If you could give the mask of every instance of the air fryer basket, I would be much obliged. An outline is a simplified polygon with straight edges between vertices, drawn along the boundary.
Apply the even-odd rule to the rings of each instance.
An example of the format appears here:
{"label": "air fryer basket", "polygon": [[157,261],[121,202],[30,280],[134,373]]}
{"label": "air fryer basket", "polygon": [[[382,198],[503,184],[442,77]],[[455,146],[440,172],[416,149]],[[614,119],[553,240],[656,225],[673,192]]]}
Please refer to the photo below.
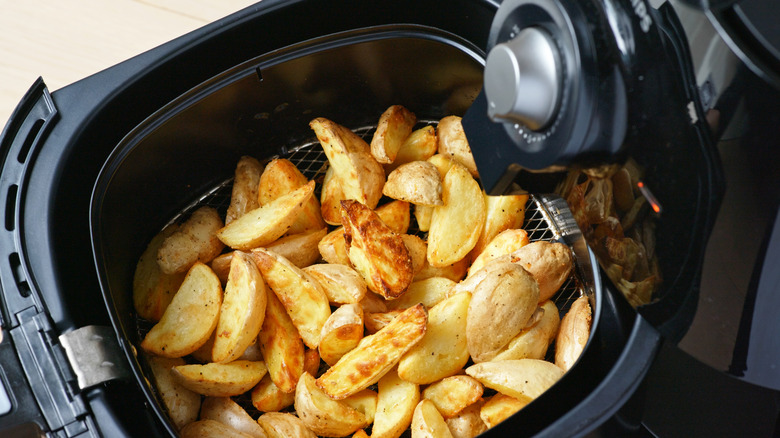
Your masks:
{"label": "air fryer basket", "polygon": [[[92,214],[93,245],[102,289],[111,317],[136,378],[168,433],[175,433],[147,378],[143,361],[138,359],[136,348],[147,325],[135,317],[132,302],[132,277],[137,260],[150,238],[171,221],[187,215],[192,208],[205,203],[224,209],[230,190],[230,179],[239,157],[249,154],[262,160],[277,156],[288,157],[310,178],[321,179],[327,162],[307,122],[321,115],[368,136],[384,108],[399,103],[411,109],[423,123],[432,123],[449,114],[463,114],[481,88],[483,56],[479,49],[456,36],[426,26],[398,25],[365,29],[320,38],[253,59],[207,81],[156,112],[124,138],[104,166],[93,193]],[[572,278],[559,294],[556,302],[565,312],[571,299],[586,292],[594,306],[593,341],[600,315],[600,285],[598,268],[561,199],[540,196],[531,199],[525,225],[532,239],[560,240],[572,246],[578,259],[579,280]],[[567,383],[567,377],[542,397],[568,398],[550,418],[560,415],[598,383],[599,373],[592,373],[587,379]],[[599,352],[585,354],[593,361],[601,360]],[[574,368],[593,370],[593,366],[579,364]]]}

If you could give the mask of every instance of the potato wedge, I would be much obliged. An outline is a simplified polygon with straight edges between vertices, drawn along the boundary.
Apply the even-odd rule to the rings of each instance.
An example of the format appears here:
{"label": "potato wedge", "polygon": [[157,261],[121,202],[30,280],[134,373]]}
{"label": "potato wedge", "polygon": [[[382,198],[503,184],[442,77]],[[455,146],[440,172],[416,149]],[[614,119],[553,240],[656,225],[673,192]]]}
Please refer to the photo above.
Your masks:
{"label": "potato wedge", "polygon": [[[301,173],[293,163],[286,159],[277,158],[268,163],[259,180],[258,199],[261,205],[267,204],[276,199],[308,183],[308,179]],[[311,196],[304,204],[301,212],[290,227],[288,231],[289,234],[298,234],[321,229],[327,227],[322,217],[319,200],[315,196]]]}
{"label": "potato wedge", "polygon": [[208,419],[204,419],[190,423],[181,430],[180,436],[183,438],[248,438],[253,436],[236,430],[218,421]]}
{"label": "potato wedge", "polygon": [[420,303],[429,309],[448,297],[448,293],[452,287],[456,284],[453,280],[443,277],[433,277],[422,280],[413,282],[409,287],[406,293],[399,298],[388,302],[389,309],[404,309]]}
{"label": "potato wedge", "polygon": [[573,256],[569,247],[559,242],[536,241],[522,247],[511,254],[512,262],[522,266],[538,281],[540,293],[539,297],[540,303],[552,298],[568,278],[573,268]]}
{"label": "potato wedge", "polygon": [[215,339],[212,349],[212,361],[220,363],[230,362],[241,356],[248,346],[256,342],[257,337],[262,325],[265,314],[267,299],[265,283],[260,273],[250,255],[240,251],[234,251],[228,281],[224,291],[224,296],[221,304]]}
{"label": "potato wedge", "polygon": [[418,227],[419,231],[425,232],[429,231],[434,208],[433,206],[414,205],[414,214]]}
{"label": "potato wedge", "polygon": [[560,323],[560,318],[558,309],[552,301],[548,300],[539,307],[544,311],[541,318],[538,322],[530,327],[526,327],[501,350],[492,360],[496,361],[505,360],[529,358],[534,359],[544,359],[544,358],[549,347],[557,336]]}
{"label": "potato wedge", "polygon": [[159,356],[168,357],[183,357],[195,351],[208,341],[217,324],[223,293],[221,285],[218,278],[208,266],[197,261],[188,272],[181,286],[159,321],[146,335],[141,343],[141,348],[146,351]]}
{"label": "potato wedge", "polygon": [[258,339],[271,379],[276,386],[283,392],[292,393],[303,371],[304,363],[304,346],[299,333],[283,305],[274,293],[268,293],[265,318]]}
{"label": "potato wedge", "polygon": [[377,392],[370,389],[366,389],[340,401],[363,414],[366,418],[367,425],[373,423],[376,413],[378,396]]}
{"label": "potato wedge", "polygon": [[371,208],[375,208],[380,200],[385,179],[384,169],[371,154],[369,145],[360,137],[345,127],[324,118],[316,118],[309,123],[322,146],[330,164],[334,170],[334,176],[338,178],[345,199],[353,199]]}
{"label": "potato wedge", "polygon": [[469,359],[467,339],[467,315],[472,297],[470,293],[466,292],[447,298],[434,306],[429,310],[427,330],[423,338],[402,357],[398,364],[398,374],[402,379],[419,384],[429,384],[455,374],[465,366]]}
{"label": "potato wedge", "polygon": [[339,264],[351,267],[352,265],[348,255],[346,243],[344,236],[344,227],[340,227],[332,231],[322,238],[318,244],[318,249],[323,260],[330,264]]}
{"label": "potato wedge", "polygon": [[365,314],[387,312],[388,310],[387,305],[387,301],[377,294],[376,294],[368,290],[363,298],[359,303]]}
{"label": "potato wedge", "polygon": [[403,234],[407,233],[411,221],[410,204],[407,202],[398,200],[394,200],[376,208],[375,211],[378,216],[387,227],[397,234]]}
{"label": "potato wedge", "polygon": [[207,364],[193,364],[179,365],[172,368],[173,377],[183,386],[197,393],[208,396],[225,397],[238,395],[248,391],[258,383],[267,372],[267,368],[264,362],[255,362],[239,360],[226,364],[211,363]]}
{"label": "potato wedge", "polygon": [[466,368],[466,373],[479,381],[484,385],[501,393],[520,399],[527,397],[533,399],[537,397],[558,381],[564,373],[562,369],[548,361],[533,359],[520,359],[495,362],[485,362],[476,364]]}
{"label": "potato wedge", "polygon": [[321,214],[325,222],[330,225],[340,225],[340,202],[346,198],[342,189],[342,184],[340,180],[336,175],[334,168],[331,165],[326,171],[323,181],[320,199]]}
{"label": "potato wedge", "polygon": [[178,225],[173,224],[164,229],[152,239],[139,259],[134,273],[133,284],[133,301],[134,307],[139,317],[153,321],[159,321],[181,284],[186,273],[166,274],[162,271],[157,261],[157,254],[164,240],[178,229]]}
{"label": "potato wedge", "polygon": [[322,328],[331,313],[327,297],[320,284],[306,273],[285,258],[273,252],[258,248],[253,253],[255,261],[265,280],[284,306],[293,323],[298,330],[303,341],[309,348],[317,348]]}
{"label": "potato wedge", "polygon": [[145,356],[150,367],[157,390],[172,422],[179,429],[192,422],[198,419],[198,414],[201,407],[201,396],[181,385],[172,377],[172,367],[185,364],[184,358],[166,358],[154,356]]}
{"label": "potato wedge", "polygon": [[403,312],[384,328],[375,334],[365,337],[357,347],[346,354],[334,365],[317,379],[317,385],[333,399],[343,399],[360,391],[375,383],[385,374],[397,364],[398,360],[425,335],[427,324],[427,313],[422,305],[418,305]]}
{"label": "potato wedge", "polygon": [[499,257],[513,252],[530,243],[527,232],[522,229],[507,229],[498,234],[488,243],[474,260],[469,268],[468,275],[471,275],[483,267],[486,263]]}
{"label": "potato wedge", "polygon": [[297,414],[304,424],[317,435],[339,437],[346,436],[368,425],[367,419],[365,415],[341,401],[333,400],[316,385],[315,378],[307,373],[303,373],[296,387],[295,400],[294,406]]}
{"label": "potato wedge", "polygon": [[266,438],[267,436],[261,426],[248,414],[244,408],[230,398],[226,397],[206,397],[203,401],[200,413],[200,420],[212,420],[217,421],[229,427],[234,430],[256,438]]}
{"label": "potato wedge", "polygon": [[411,433],[414,438],[451,438],[452,435],[444,419],[432,401],[426,399],[422,399],[415,408],[413,415],[411,427]]}
{"label": "potato wedge", "polygon": [[401,165],[389,174],[383,189],[383,194],[391,198],[408,202],[413,204],[430,206],[443,205],[442,194],[442,180],[436,167],[428,161],[416,161]]}
{"label": "potato wedge", "polygon": [[269,438],[317,438],[316,434],[306,427],[300,418],[291,413],[273,412],[267,412],[259,416],[257,422],[265,431]]}
{"label": "potato wedge", "polygon": [[447,173],[453,165],[458,164],[450,155],[438,153],[430,157],[427,161],[435,165],[439,172],[440,176],[443,180]]}
{"label": "potato wedge", "polygon": [[248,156],[242,156],[239,160],[235,169],[230,202],[226,214],[225,223],[226,225],[241,216],[245,213],[259,207],[260,203],[258,199],[258,189],[261,175],[264,169],[263,165],[255,158]]}
{"label": "potato wedge", "polygon": [[497,393],[485,402],[480,411],[480,416],[483,422],[490,428],[505,420],[532,401],[530,397],[515,398],[501,393]]}
{"label": "potato wedge", "polygon": [[378,392],[377,407],[372,430],[372,438],[397,438],[410,426],[415,408],[420,400],[420,390],[418,385],[401,379],[393,369],[380,379],[377,386]]}
{"label": "potato wedge", "polygon": [[498,196],[492,196],[485,194],[486,217],[485,224],[479,239],[473,250],[473,259],[481,254],[485,248],[497,235],[505,230],[514,229],[520,229],[523,224],[525,216],[525,209],[529,198],[529,194],[510,194]]}
{"label": "potato wedge", "polygon": [[480,415],[480,411],[484,403],[484,400],[480,400],[465,408],[455,416],[444,419],[447,425],[454,438],[473,438],[486,431],[488,427],[482,419]]}
{"label": "potato wedge", "polygon": [[386,174],[388,174],[397,167],[408,162],[426,160],[435,154],[438,146],[435,126],[428,125],[411,132],[404,141],[399,150],[393,163],[384,164]]}
{"label": "potato wedge", "polygon": [[359,303],[365,295],[367,290],[367,286],[365,280],[352,268],[348,266],[340,264],[316,264],[302,269],[318,282],[322,287],[330,303],[335,305]]}
{"label": "potato wedge", "polygon": [[265,248],[278,254],[284,257],[298,267],[303,268],[316,262],[320,257],[320,253],[318,247],[319,242],[327,235],[327,228],[318,229],[298,234],[289,234],[267,245]]}
{"label": "potato wedge", "polygon": [[440,380],[430,385],[423,390],[421,398],[431,400],[444,418],[450,418],[456,415],[469,406],[481,399],[484,391],[482,384],[472,377],[465,375],[454,375]]}
{"label": "potato wedge", "polygon": [[217,211],[213,207],[203,206],[194,211],[188,219],[174,232],[164,240],[157,253],[157,261],[163,273],[170,274],[185,272],[196,262],[208,263],[222,251],[224,244],[215,237],[215,233],[224,225]]}
{"label": "potato wedge", "polygon": [[539,291],[538,285],[532,276],[520,266],[510,263],[502,263],[480,282],[474,290],[468,310],[466,329],[466,335],[468,342],[468,351],[475,363],[490,360],[519,333],[523,330],[537,307]]}
{"label": "potato wedge", "polygon": [[462,259],[450,265],[439,267],[432,266],[428,263],[427,258],[422,268],[415,274],[414,281],[418,281],[434,277],[442,277],[447,278],[455,282],[459,282],[466,276],[470,261],[468,258]]}
{"label": "potato wedge", "polygon": [[366,312],[364,315],[364,324],[367,333],[374,334],[389,324],[399,315],[404,311],[402,310],[386,310],[388,311],[370,313]]}
{"label": "potato wedge", "polygon": [[465,258],[474,247],[484,227],[485,215],[485,202],[479,185],[463,166],[455,165],[447,172],[443,182],[443,195],[444,205],[435,207],[431,221],[428,237],[428,248],[427,257],[429,264],[435,267],[441,267],[450,265]]}
{"label": "potato wedge", "polygon": [[351,200],[342,201],[342,219],[349,258],[356,270],[366,281],[368,288],[388,299],[397,298],[406,290],[413,278],[413,265],[408,250],[401,237],[390,229],[380,218],[377,213],[357,201]]}
{"label": "potato wedge", "polygon": [[329,365],[333,365],[345,354],[349,351],[355,348],[363,337],[364,328],[363,311],[361,307],[356,304],[345,304],[336,309],[330,316],[323,327],[320,343],[318,349],[322,360]]}
{"label": "potato wedge", "polygon": [[406,138],[410,135],[417,120],[416,115],[401,105],[393,105],[386,109],[380,117],[377,127],[370,144],[371,155],[380,163],[393,163]]}
{"label": "potato wedge", "polygon": [[225,244],[234,249],[247,250],[270,244],[286,233],[301,213],[304,206],[312,196],[315,186],[314,180],[262,206],[250,211],[217,231],[217,237]]}
{"label": "potato wedge", "polygon": [[450,156],[456,161],[466,167],[473,177],[478,178],[479,174],[467,139],[461,123],[461,117],[452,115],[441,119],[437,127],[437,134],[438,144],[437,149],[439,154],[444,154]]}
{"label": "potato wedge", "polygon": [[415,235],[409,234],[402,234],[401,236],[411,258],[413,273],[416,274],[427,264],[427,243],[421,238]]}
{"label": "potato wedge", "polygon": [[559,329],[556,340],[555,364],[564,370],[570,369],[576,362],[584,349],[589,337],[592,317],[590,304],[587,297],[583,295],[576,300],[572,304],[569,310],[561,320]]}
{"label": "potato wedge", "polygon": [[[279,387],[274,384],[269,372],[252,390],[250,394],[252,405],[261,412],[278,412],[294,404],[295,392],[283,392]],[[318,373],[320,362],[320,358],[317,350],[308,349],[304,354],[304,371],[314,375]]]}

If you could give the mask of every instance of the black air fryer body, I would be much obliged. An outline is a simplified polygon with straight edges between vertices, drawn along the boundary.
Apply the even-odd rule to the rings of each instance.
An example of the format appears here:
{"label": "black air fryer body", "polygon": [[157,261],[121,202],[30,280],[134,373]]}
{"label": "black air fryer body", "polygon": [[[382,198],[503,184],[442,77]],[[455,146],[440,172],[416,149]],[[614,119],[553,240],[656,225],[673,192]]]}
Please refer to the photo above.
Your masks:
{"label": "black air fryer body", "polygon": [[[496,43],[491,27],[500,5],[490,1],[265,1],[50,94],[42,80],[36,82],[17,108],[0,137],[2,166],[0,194],[5,226],[0,234],[3,340],[0,344],[0,379],[9,394],[11,411],[0,415],[0,435],[21,436],[50,433],[54,436],[168,436],[176,433],[155,398],[136,355],[137,336],[130,289],[134,264],[150,238],[171,218],[218,181],[228,178],[241,154],[270,157],[309,137],[307,122],[320,115],[354,128],[370,125],[388,105],[402,103],[427,120],[466,112],[480,93],[486,51]],[[664,84],[663,104],[646,113],[633,102],[625,137],[636,141],[648,126],[664,131],[643,142],[623,145],[620,154],[631,154],[649,168],[647,183],[665,206],[657,231],[665,281],[656,302],[635,311],[605,278],[598,325],[586,355],[556,386],[494,430],[495,437],[509,432],[543,436],[643,434],[672,415],[664,388],[673,388],[679,363],[690,369],[696,362],[674,347],[694,317],[702,282],[702,269],[718,214],[733,207],[723,200],[723,179],[731,163],[721,163],[700,102],[685,38],[671,6],[653,9],[645,1],[577,2],[593,6],[642,4],[653,18],[655,37],[661,44],[637,67],[613,52],[599,71],[613,70],[612,84],[647,99],[656,98],[632,69],[650,66]],[[716,386],[758,400],[774,400],[774,393],[759,386],[745,388],[739,380],[703,366],[717,377]],[[760,281],[764,259],[770,261],[778,239],[771,230],[759,234],[767,243],[754,264],[761,297],[778,295]],[[732,424],[773,425],[778,410],[737,410]],[[602,42],[615,29],[598,20],[585,26],[598,26]],[[777,190],[769,189],[766,198],[777,210]],[[747,185],[772,172],[756,165],[763,173],[749,176]],[[780,156],[776,149],[764,152],[764,163]],[[552,190],[553,182],[539,185],[539,190]],[[680,382],[701,388],[688,376]]]}

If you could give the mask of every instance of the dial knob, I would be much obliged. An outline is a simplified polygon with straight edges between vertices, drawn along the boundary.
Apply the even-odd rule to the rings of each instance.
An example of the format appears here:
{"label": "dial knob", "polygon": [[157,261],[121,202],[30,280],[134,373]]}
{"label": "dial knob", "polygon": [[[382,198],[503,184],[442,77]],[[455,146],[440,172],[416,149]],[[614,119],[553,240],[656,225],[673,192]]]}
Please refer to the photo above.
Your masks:
{"label": "dial knob", "polygon": [[513,39],[496,45],[488,54],[484,74],[485,91],[488,103],[488,115],[495,121],[521,124],[534,131],[540,130],[553,120],[557,111],[561,87],[561,63],[558,49],[551,37],[546,31],[538,27],[528,27],[519,32]]}

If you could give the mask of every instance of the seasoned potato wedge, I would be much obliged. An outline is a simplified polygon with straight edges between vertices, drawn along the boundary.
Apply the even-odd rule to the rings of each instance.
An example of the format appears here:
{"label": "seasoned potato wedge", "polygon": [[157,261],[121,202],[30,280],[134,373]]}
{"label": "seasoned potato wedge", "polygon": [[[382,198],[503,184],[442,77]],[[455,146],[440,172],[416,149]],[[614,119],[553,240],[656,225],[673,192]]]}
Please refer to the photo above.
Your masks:
{"label": "seasoned potato wedge", "polygon": [[484,403],[484,398],[467,407],[453,417],[446,418],[445,421],[454,438],[472,438],[486,431],[488,427],[482,419],[480,415],[480,411]]}
{"label": "seasoned potato wedge", "polygon": [[268,293],[266,311],[262,329],[259,334],[258,339],[269,374],[274,384],[283,392],[292,393],[303,371],[304,365],[304,346],[299,333],[283,305],[274,293]]}
{"label": "seasoned potato wedge", "polygon": [[248,250],[272,243],[287,232],[300,214],[313,193],[315,185],[314,180],[268,203],[246,213],[226,226],[217,231],[217,238],[233,249]]}
{"label": "seasoned potato wedge", "polygon": [[367,419],[365,415],[341,401],[333,400],[316,385],[315,378],[307,373],[303,373],[296,387],[295,402],[295,409],[299,417],[307,427],[317,435],[339,437],[346,436],[368,425]]}
{"label": "seasoned potato wedge", "polygon": [[228,281],[225,289],[212,350],[212,361],[222,363],[230,362],[240,357],[249,345],[255,343],[264,319],[267,299],[265,283],[251,256],[241,251],[234,251]]}
{"label": "seasoned potato wedge", "polygon": [[473,250],[473,256],[475,257],[482,253],[486,246],[500,233],[505,230],[514,229],[520,229],[523,225],[525,214],[525,209],[529,198],[529,194],[510,194],[498,196],[492,196],[485,194],[486,216],[485,224],[479,239]]}
{"label": "seasoned potato wedge", "polygon": [[253,436],[236,430],[221,422],[210,419],[204,419],[190,423],[181,430],[181,438],[248,438]]}
{"label": "seasoned potato wedge", "polygon": [[380,379],[377,386],[378,391],[377,407],[372,430],[372,438],[397,438],[408,428],[411,423],[414,410],[421,398],[419,385],[401,379],[393,369]]}
{"label": "seasoned potato wedge", "polygon": [[453,280],[443,277],[433,277],[413,282],[409,287],[406,293],[399,298],[388,302],[389,309],[404,309],[420,303],[429,309],[448,297],[448,293],[452,287],[456,284]]}
{"label": "seasoned potato wedge", "polygon": [[[286,159],[278,158],[268,163],[259,180],[258,199],[261,205],[266,204],[308,183],[308,179],[301,173],[293,163]],[[288,230],[288,234],[298,234],[321,229],[327,227],[321,215],[320,203],[315,196],[311,196],[304,204],[300,214]]]}
{"label": "seasoned potato wedge", "polygon": [[555,364],[564,370],[568,370],[574,365],[584,349],[589,337],[592,316],[590,304],[587,297],[583,295],[576,300],[572,304],[569,310],[562,318],[556,340]]}
{"label": "seasoned potato wedge", "polygon": [[200,420],[213,420],[224,424],[234,430],[256,438],[265,438],[266,434],[260,425],[237,403],[228,397],[206,397],[203,401],[200,414]]}
{"label": "seasoned potato wedge", "polygon": [[322,188],[320,199],[321,214],[324,221],[330,225],[340,225],[340,202],[346,198],[342,189],[342,184],[340,180],[336,175],[334,167],[330,166],[327,170],[323,179]]}
{"label": "seasoned potato wedge", "polygon": [[187,424],[197,420],[201,405],[201,396],[178,383],[172,376],[172,367],[185,364],[184,358],[166,358],[154,356],[146,356],[149,365],[159,394],[171,420],[176,427],[180,429]]}
{"label": "seasoned potato wedge", "polygon": [[186,273],[166,274],[162,271],[157,261],[157,254],[164,240],[178,229],[178,225],[172,224],[160,232],[152,239],[139,259],[134,273],[133,286],[133,301],[134,307],[139,317],[153,321],[159,321],[182,282]]}
{"label": "seasoned potato wedge", "polygon": [[221,285],[218,278],[208,266],[197,261],[188,272],[181,286],[158,323],[153,326],[141,343],[141,348],[146,351],[159,356],[168,357],[183,357],[195,351],[208,341],[217,324],[223,293]]}
{"label": "seasoned potato wedge", "polygon": [[486,263],[499,257],[513,252],[530,243],[527,232],[522,229],[507,229],[494,237],[483,249],[474,260],[469,268],[469,275],[470,275],[481,269]]}
{"label": "seasoned potato wedge", "polygon": [[472,365],[466,369],[466,373],[479,381],[484,385],[501,393],[520,399],[527,397],[533,399],[537,397],[558,381],[563,374],[563,370],[550,362],[534,359],[520,359],[495,362],[485,362]]}
{"label": "seasoned potato wedge", "polygon": [[330,303],[335,305],[358,303],[362,300],[366,293],[367,287],[365,280],[352,268],[348,266],[340,264],[316,264],[302,269],[318,282],[322,287]]}
{"label": "seasoned potato wedge", "polygon": [[484,197],[479,185],[463,166],[455,165],[447,172],[443,182],[443,195],[444,205],[435,207],[431,221],[428,237],[428,249],[427,258],[430,265],[437,267],[447,266],[465,258],[474,247],[484,227],[485,215],[485,208]]}
{"label": "seasoned potato wedge", "polygon": [[208,396],[223,397],[235,396],[248,391],[258,383],[267,372],[265,362],[255,362],[238,360],[227,364],[210,363],[206,364],[191,364],[179,365],[172,368],[172,373],[175,379],[183,386],[197,393]]}
{"label": "seasoned potato wedge", "polygon": [[404,141],[399,150],[393,163],[386,164],[384,165],[386,173],[389,173],[400,165],[408,162],[426,160],[435,154],[438,146],[435,126],[429,125],[413,131]]}
{"label": "seasoned potato wedge", "polygon": [[230,202],[226,213],[225,224],[228,224],[245,213],[259,207],[260,203],[258,199],[258,189],[261,175],[264,169],[263,165],[255,158],[248,156],[242,156],[239,160],[235,169]]}
{"label": "seasoned potato wedge", "polygon": [[548,300],[539,307],[543,310],[540,320],[536,324],[525,328],[502,349],[492,360],[497,361],[504,360],[530,358],[533,359],[543,359],[549,347],[557,335],[560,323],[560,318],[558,309],[552,301]]}
{"label": "seasoned potato wedge", "polygon": [[163,273],[170,274],[185,272],[196,262],[208,263],[222,251],[224,244],[215,237],[215,232],[223,227],[223,222],[217,211],[213,207],[203,206],[194,211],[188,219],[174,232],[164,240],[157,253],[157,261]]}
{"label": "seasoned potato wedge", "polygon": [[478,171],[467,139],[461,123],[461,117],[452,115],[442,118],[437,127],[438,153],[450,156],[456,161],[466,167],[471,174],[478,179]]}
{"label": "seasoned potato wedge", "polygon": [[433,402],[427,399],[422,399],[415,408],[413,415],[411,427],[412,436],[416,438],[451,438],[452,435],[444,419],[437,409]]}
{"label": "seasoned potato wedge", "polygon": [[330,316],[323,327],[319,349],[320,355],[323,361],[332,366],[345,354],[349,351],[355,348],[363,337],[363,309],[356,303],[354,304],[345,304],[336,309]]}
{"label": "seasoned potato wedge", "polygon": [[455,416],[465,408],[480,400],[484,391],[482,384],[472,377],[465,375],[455,375],[443,379],[431,384],[422,391],[422,398],[431,400],[445,419]]}
{"label": "seasoned potato wedge", "polygon": [[316,262],[320,257],[318,246],[319,242],[327,235],[327,228],[318,229],[298,234],[289,234],[267,245],[265,248],[287,259],[299,268],[303,268]]}
{"label": "seasoned potato wedge", "polygon": [[413,204],[430,206],[443,205],[442,194],[442,180],[436,167],[428,161],[416,161],[401,165],[389,174],[383,189],[383,194],[391,198],[408,202]]}
{"label": "seasoned potato wedge", "polygon": [[331,313],[327,296],[318,282],[285,258],[272,252],[259,248],[253,251],[255,262],[267,283],[282,303],[304,342],[310,348],[317,348],[322,327]]}
{"label": "seasoned potato wedge", "polygon": [[322,146],[330,164],[334,170],[334,175],[339,181],[345,199],[353,199],[371,208],[375,208],[381,196],[385,178],[384,169],[371,154],[369,145],[360,137],[345,127],[324,118],[316,118],[309,123]]}
{"label": "seasoned potato wedge", "polygon": [[333,366],[317,379],[317,385],[333,399],[343,399],[360,391],[375,383],[385,374],[397,364],[398,360],[425,335],[427,324],[427,313],[421,304],[404,311],[389,324],[374,335],[366,336],[357,347],[346,354]]}
{"label": "seasoned potato wedge", "polygon": [[316,434],[306,427],[304,423],[298,417],[293,414],[284,412],[267,412],[259,416],[257,422],[265,431],[269,438],[317,438]]}
{"label": "seasoned potato wedge", "polygon": [[417,120],[416,115],[401,105],[392,105],[381,115],[377,127],[370,144],[371,153],[379,163],[393,163],[406,138],[410,135]]}
{"label": "seasoned potato wedge", "polygon": [[569,276],[573,266],[573,256],[569,247],[559,242],[536,241],[522,247],[511,254],[512,262],[523,266],[538,282],[540,291],[539,300],[543,302],[553,297]]}
{"label": "seasoned potato wedge", "polygon": [[423,339],[414,346],[401,359],[398,364],[398,373],[401,378],[414,383],[423,384],[428,384],[453,375],[462,369],[468,361],[469,357],[467,338],[467,315],[471,298],[471,294],[464,292],[445,299],[431,308],[428,317],[428,327]]}
{"label": "seasoned potato wedge", "polygon": [[404,292],[411,282],[414,275],[412,261],[407,248],[402,238],[394,232],[379,218],[378,214],[364,205],[354,200],[342,201],[342,219],[349,258],[356,270],[366,281],[368,288],[388,299],[396,298]]}
{"label": "seasoned potato wedge", "polygon": [[490,428],[505,420],[512,415],[524,407],[533,400],[529,397],[524,397],[516,398],[501,393],[497,393],[485,402],[480,411],[480,416],[483,422]]}
{"label": "seasoned potato wedge", "polygon": [[[278,412],[294,404],[295,392],[284,392],[279,387],[274,384],[269,372],[252,390],[250,394],[252,405],[261,412]],[[304,354],[304,371],[314,375],[318,373],[320,362],[320,358],[317,350],[308,349]]]}

